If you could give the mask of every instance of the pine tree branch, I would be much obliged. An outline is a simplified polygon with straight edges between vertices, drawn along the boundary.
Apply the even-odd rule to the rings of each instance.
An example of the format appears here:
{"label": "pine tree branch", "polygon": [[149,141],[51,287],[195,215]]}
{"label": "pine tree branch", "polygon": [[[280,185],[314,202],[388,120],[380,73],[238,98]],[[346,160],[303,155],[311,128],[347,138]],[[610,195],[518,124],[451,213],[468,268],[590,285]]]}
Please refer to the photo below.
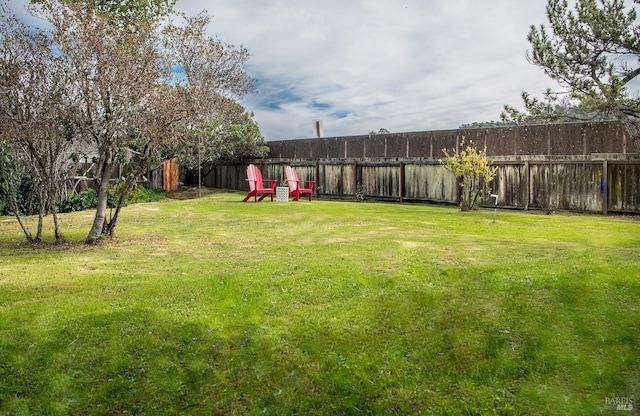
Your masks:
{"label": "pine tree branch", "polygon": [[628,73],[625,76],[622,80],[623,83],[626,84],[632,80],[637,76],[640,75],[640,67],[636,69],[635,70]]}

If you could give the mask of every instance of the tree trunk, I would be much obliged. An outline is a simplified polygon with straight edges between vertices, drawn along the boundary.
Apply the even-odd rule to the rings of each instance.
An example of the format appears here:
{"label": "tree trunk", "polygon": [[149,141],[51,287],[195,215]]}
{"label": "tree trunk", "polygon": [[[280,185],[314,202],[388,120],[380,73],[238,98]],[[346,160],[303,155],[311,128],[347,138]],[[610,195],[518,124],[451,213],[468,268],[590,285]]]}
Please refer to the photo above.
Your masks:
{"label": "tree trunk", "polygon": [[119,213],[124,205],[129,194],[133,188],[136,182],[127,182],[121,194],[114,214],[106,226],[105,230],[105,234],[111,238],[115,238],[115,229],[117,224]]}
{"label": "tree trunk", "polygon": [[58,219],[57,211],[54,206],[52,210],[52,215],[54,223],[55,243],[58,244],[65,242],[61,232],[59,220]]}
{"label": "tree trunk", "polygon": [[50,170],[46,178],[46,191],[44,195],[44,199],[43,204],[45,208],[44,213],[45,215],[52,214],[54,225],[55,244],[61,244],[64,240],[62,234],[56,206],[56,197],[58,193],[57,181],[55,180],[56,171]]}
{"label": "tree trunk", "polygon": [[149,153],[151,148],[150,143],[147,143],[143,151],[142,156],[131,161],[128,167],[129,171],[127,173],[125,183],[120,195],[120,197],[115,212],[106,227],[105,234],[112,238],[115,237],[115,231],[120,211],[123,208],[130,193],[141,180],[148,170],[149,163],[151,158]]}
{"label": "tree trunk", "polygon": [[18,210],[17,204],[11,198],[9,201],[10,208],[13,212],[13,213],[21,228],[26,237],[27,243],[31,244],[35,243],[35,241],[31,233],[22,220]]}
{"label": "tree trunk", "polygon": [[45,207],[43,206],[43,202],[41,199],[40,204],[38,219],[37,231],[36,233],[35,242],[40,243],[42,242],[43,227],[43,223],[45,214]]}
{"label": "tree trunk", "polygon": [[113,163],[105,163],[103,167],[100,182],[97,192],[98,201],[93,225],[85,241],[88,244],[95,244],[99,239],[102,234],[103,229],[106,219],[108,192],[111,177],[114,167]]}

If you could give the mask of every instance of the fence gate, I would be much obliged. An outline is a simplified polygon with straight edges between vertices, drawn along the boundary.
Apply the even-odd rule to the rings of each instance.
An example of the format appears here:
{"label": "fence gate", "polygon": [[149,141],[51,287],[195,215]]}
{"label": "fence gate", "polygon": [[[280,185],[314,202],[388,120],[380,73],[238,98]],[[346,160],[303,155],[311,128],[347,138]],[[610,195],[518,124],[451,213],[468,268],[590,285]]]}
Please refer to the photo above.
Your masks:
{"label": "fence gate", "polygon": [[179,170],[176,158],[164,160],[163,167],[163,189],[167,192],[175,191],[179,189]]}

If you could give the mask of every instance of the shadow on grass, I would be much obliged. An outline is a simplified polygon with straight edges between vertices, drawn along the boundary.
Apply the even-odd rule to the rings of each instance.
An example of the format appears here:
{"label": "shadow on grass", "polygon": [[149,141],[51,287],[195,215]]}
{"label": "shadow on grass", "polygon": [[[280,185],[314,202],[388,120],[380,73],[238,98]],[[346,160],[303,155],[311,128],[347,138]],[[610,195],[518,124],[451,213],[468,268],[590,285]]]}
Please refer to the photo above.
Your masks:
{"label": "shadow on grass", "polygon": [[306,360],[307,368],[301,368],[297,361],[303,352],[292,352],[265,335],[265,331],[250,323],[220,331],[195,322],[182,321],[146,310],[133,309],[86,315],[80,319],[68,321],[51,327],[47,333],[30,333],[24,326],[5,333],[0,341],[0,351],[3,357],[0,367],[0,413],[15,414],[247,414],[262,409],[271,414],[311,414],[321,410],[326,413],[350,414],[358,408],[366,409],[366,395],[354,391],[359,383],[338,358],[329,360],[329,364],[315,363],[313,357]]}
{"label": "shadow on grass", "polygon": [[[131,412],[135,413],[179,413],[186,410],[204,408],[217,411],[233,411],[243,404],[241,398],[217,390],[217,385],[229,386],[229,378],[241,379],[243,373],[251,370],[250,355],[244,348],[250,346],[244,334],[249,329],[239,329],[236,337],[221,339],[214,332],[194,323],[181,322],[143,310],[132,310],[86,315],[81,319],[66,322],[44,334],[15,333],[1,342],[5,362],[0,370],[3,385],[0,403],[4,403],[0,407],[12,414],[25,409],[40,409],[43,413],[83,414]],[[260,350],[261,346],[251,345],[252,349]]]}
{"label": "shadow on grass", "polygon": [[[281,315],[271,319],[243,319],[241,324],[213,326],[210,319],[189,317],[189,305],[182,305],[170,314],[165,309],[133,308],[113,300],[110,312],[70,314],[81,318],[65,321],[60,317],[51,319],[45,332],[31,332],[28,324],[0,326],[0,414],[256,414],[375,414],[388,413],[411,414],[423,412],[485,414],[493,410],[500,414],[526,413],[546,402],[560,409],[564,399],[573,398],[562,413],[578,414],[586,408],[595,409],[604,397],[576,398],[576,393],[562,389],[553,393],[539,389],[567,375],[564,362],[553,357],[555,343],[545,338],[550,328],[532,332],[530,325],[508,327],[479,305],[470,305],[465,298],[436,297],[419,292],[404,294],[405,302],[385,296],[370,298],[359,313],[341,318],[347,321],[335,324],[329,317],[306,316],[300,320]],[[22,321],[45,319],[22,310]],[[602,384],[620,377],[616,373],[600,375]],[[635,346],[635,337],[630,335],[617,344]],[[532,408],[522,407],[531,399]],[[532,396],[522,402],[518,396]],[[573,371],[590,372],[585,367]],[[410,314],[421,309],[421,315]]]}

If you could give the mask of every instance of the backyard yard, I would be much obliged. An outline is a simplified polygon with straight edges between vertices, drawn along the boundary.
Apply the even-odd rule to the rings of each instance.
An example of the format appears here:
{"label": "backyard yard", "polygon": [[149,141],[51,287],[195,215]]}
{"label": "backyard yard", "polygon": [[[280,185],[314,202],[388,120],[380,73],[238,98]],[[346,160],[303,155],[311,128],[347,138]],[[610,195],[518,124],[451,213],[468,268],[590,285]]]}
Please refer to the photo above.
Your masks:
{"label": "backyard yard", "polygon": [[[120,217],[117,239],[90,246],[82,244],[95,214],[91,210],[60,215],[66,244],[28,247],[14,218],[0,217],[0,415],[204,414],[237,415],[385,414],[554,415],[627,414],[640,408],[640,217],[508,211],[485,210],[465,214],[449,206],[324,201],[242,203],[243,192],[208,191],[201,199],[171,199],[126,207]],[[52,229],[44,238],[53,242]]]}

